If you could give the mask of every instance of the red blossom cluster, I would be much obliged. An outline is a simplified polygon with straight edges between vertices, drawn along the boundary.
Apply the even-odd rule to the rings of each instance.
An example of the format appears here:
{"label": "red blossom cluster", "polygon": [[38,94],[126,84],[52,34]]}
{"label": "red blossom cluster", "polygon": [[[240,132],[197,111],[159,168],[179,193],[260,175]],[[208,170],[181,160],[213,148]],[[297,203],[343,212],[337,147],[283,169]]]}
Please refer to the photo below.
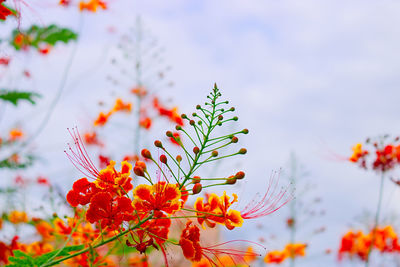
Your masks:
{"label": "red blossom cluster", "polygon": [[[381,172],[385,172],[393,169],[400,164],[400,147],[399,138],[395,138],[394,140],[387,142],[388,136],[385,136],[374,142],[367,138],[366,145],[370,145],[373,149],[363,149],[363,145],[360,143],[357,144],[352,148],[353,152],[352,156],[349,159],[350,162],[356,163],[361,167],[365,169],[372,169]],[[369,157],[373,155],[375,156],[372,161],[368,161]]]}
{"label": "red blossom cluster", "polygon": [[378,227],[374,230],[372,230],[367,234],[365,234],[361,231],[353,232],[355,231],[350,231],[343,236],[341,240],[341,244],[338,253],[338,257],[340,261],[345,256],[352,257],[356,257],[364,261],[368,259],[369,252],[372,248],[376,249],[382,253],[400,253],[400,245],[397,234],[394,230],[392,226],[389,225],[382,228]]}

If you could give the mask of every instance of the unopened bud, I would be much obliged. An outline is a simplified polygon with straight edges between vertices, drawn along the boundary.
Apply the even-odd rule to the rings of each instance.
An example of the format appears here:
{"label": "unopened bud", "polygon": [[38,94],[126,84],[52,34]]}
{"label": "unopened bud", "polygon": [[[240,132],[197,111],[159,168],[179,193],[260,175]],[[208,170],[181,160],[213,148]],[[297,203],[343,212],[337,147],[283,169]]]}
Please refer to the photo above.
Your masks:
{"label": "unopened bud", "polygon": [[246,154],[247,153],[247,149],[243,148],[241,148],[238,153],[239,154]]}
{"label": "unopened bud", "polygon": [[195,121],[194,120],[190,120],[189,124],[190,122],[190,125],[194,126],[192,125],[195,125]]}
{"label": "unopened bud", "polygon": [[236,108],[232,107],[231,106],[230,111],[235,111],[235,109]]}
{"label": "unopened bud", "polygon": [[167,157],[165,155],[161,155],[160,158],[160,162],[165,163],[163,164],[167,164]]}
{"label": "unopened bud", "polygon": [[197,113],[192,113],[192,116],[195,117],[197,116]]}
{"label": "unopened bud", "polygon": [[233,136],[231,140],[231,143],[237,143],[238,142],[238,138],[235,136]]}
{"label": "unopened bud", "polygon": [[197,194],[201,192],[202,190],[202,185],[200,183],[196,183],[193,187],[192,192],[193,190],[193,194]]}
{"label": "unopened bud", "polygon": [[150,151],[146,149],[144,149],[141,151],[141,155],[145,158],[150,159],[152,159],[152,157]]}
{"label": "unopened bud", "polygon": [[218,120],[223,120],[223,116],[221,115],[219,115],[218,118]]}
{"label": "unopened bud", "polygon": [[200,105],[196,105],[196,109],[201,109],[201,106]]}
{"label": "unopened bud", "polygon": [[164,147],[162,146],[162,142],[160,140],[156,140],[154,143],[155,146],[159,148],[160,148]]}
{"label": "unopened bud", "polygon": [[176,125],[175,129],[179,131],[180,130],[182,130],[182,127],[180,125]]}
{"label": "unopened bud", "polygon": [[136,168],[136,166],[140,167],[145,171],[147,168],[146,164],[144,163],[146,162],[140,161],[136,161],[135,166]]}
{"label": "unopened bud", "polygon": [[238,121],[238,117],[236,116],[232,118],[232,120],[237,121]]}
{"label": "unopened bud", "polygon": [[231,176],[227,178],[226,183],[227,184],[231,184],[231,185],[235,184],[237,179],[233,176]]}
{"label": "unopened bud", "polygon": [[249,130],[248,129],[244,129],[243,128],[242,133],[247,134],[249,133]]}
{"label": "unopened bud", "polygon": [[182,156],[181,155],[177,155],[176,158],[177,161],[180,162],[182,161]]}
{"label": "unopened bud", "polygon": [[194,184],[199,183],[200,183],[201,179],[202,178],[198,176],[194,176],[192,179],[193,183],[196,183]]}
{"label": "unopened bud", "polygon": [[140,166],[135,166],[133,170],[136,175],[139,176],[143,177],[145,176],[143,168],[139,167]]}
{"label": "unopened bud", "polygon": [[187,119],[187,115],[185,114],[181,114],[181,118],[183,119]]}
{"label": "unopened bud", "polygon": [[218,155],[218,151],[214,150],[214,152],[213,150],[211,154],[212,156],[213,157],[217,157]]}
{"label": "unopened bud", "polygon": [[167,131],[166,134],[167,137],[172,137],[173,135],[174,134],[170,131]]}
{"label": "unopened bud", "polygon": [[193,150],[194,154],[198,154],[199,152],[199,148],[197,146],[193,148]]}
{"label": "unopened bud", "polygon": [[243,179],[245,177],[245,173],[243,171],[239,171],[239,173],[238,171],[234,177],[237,179]]}

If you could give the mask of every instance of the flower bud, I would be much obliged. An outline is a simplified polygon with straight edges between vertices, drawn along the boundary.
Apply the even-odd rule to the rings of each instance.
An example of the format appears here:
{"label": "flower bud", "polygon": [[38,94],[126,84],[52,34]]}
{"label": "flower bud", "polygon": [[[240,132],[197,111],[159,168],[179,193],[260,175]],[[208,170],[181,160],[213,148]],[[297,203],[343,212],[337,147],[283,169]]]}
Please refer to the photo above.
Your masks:
{"label": "flower bud", "polygon": [[136,175],[139,176],[143,177],[145,176],[143,168],[139,167],[140,166],[135,166],[133,170]]}
{"label": "flower bud", "polygon": [[135,166],[136,168],[136,166],[140,167],[145,171],[147,168],[146,164],[144,163],[146,162],[140,161],[136,161]]}
{"label": "flower bud", "polygon": [[193,187],[192,192],[193,190],[193,194],[197,194],[201,192],[202,190],[202,185],[200,183],[196,183]]}
{"label": "flower bud", "polygon": [[187,115],[185,114],[181,114],[181,118],[183,119],[187,119]]}
{"label": "flower bud", "polygon": [[199,152],[199,148],[197,146],[193,148],[193,150],[194,154],[198,154]]}
{"label": "flower bud", "polygon": [[182,130],[182,127],[180,125],[176,125],[175,129],[179,131],[180,130]]}
{"label": "flower bud", "polygon": [[242,171],[240,171],[236,173],[235,178],[238,179],[243,179],[245,177],[245,173]]}
{"label": "flower bud", "polygon": [[162,142],[160,140],[156,140],[154,143],[155,146],[159,148],[160,148],[164,147],[162,146]]}
{"label": "flower bud", "polygon": [[238,153],[239,154],[246,154],[247,153],[247,149],[243,148],[241,148]]}
{"label": "flower bud", "polygon": [[243,129],[242,132],[244,134],[248,134],[249,132],[249,130],[247,129]]}
{"label": "flower bud", "polygon": [[234,121],[238,121],[238,117],[236,116],[232,118]]}
{"label": "flower bud", "polygon": [[218,120],[223,120],[223,116],[221,115],[219,115],[218,118]]}
{"label": "flower bud", "polygon": [[195,121],[194,120],[190,120],[189,124],[190,122],[190,125],[194,126],[192,125],[195,125]]}
{"label": "flower bud", "polygon": [[202,178],[198,176],[194,176],[192,179],[192,182],[196,184],[196,183],[200,183],[201,179]]}
{"label": "flower bud", "polygon": [[161,155],[160,158],[160,162],[165,163],[163,164],[167,164],[167,157],[165,155]]}
{"label": "flower bud", "polygon": [[196,105],[196,109],[201,109],[201,106],[200,105]]}
{"label": "flower bud", "polygon": [[218,151],[214,150],[213,152],[212,150],[211,156],[213,157],[217,157],[218,155]]}
{"label": "flower bud", "polygon": [[238,138],[235,136],[234,135],[231,139],[231,143],[237,143],[238,142]]}
{"label": "flower bud", "polygon": [[195,117],[197,116],[197,113],[192,113],[192,116]]}
{"label": "flower bud", "polygon": [[231,106],[230,111],[235,111],[235,109],[236,108],[232,107]]}
{"label": "flower bud", "polygon": [[237,179],[236,180],[235,176],[231,176],[227,178],[226,183],[227,184],[228,184],[232,185],[236,183]]}
{"label": "flower bud", "polygon": [[167,137],[172,137],[173,135],[174,134],[170,131],[167,131],[166,134]]}
{"label": "flower bud", "polygon": [[150,151],[146,149],[144,149],[141,151],[141,155],[145,158],[150,159],[152,159],[152,157]]}
{"label": "flower bud", "polygon": [[182,161],[182,156],[181,155],[177,155],[176,158],[177,161],[180,162]]}

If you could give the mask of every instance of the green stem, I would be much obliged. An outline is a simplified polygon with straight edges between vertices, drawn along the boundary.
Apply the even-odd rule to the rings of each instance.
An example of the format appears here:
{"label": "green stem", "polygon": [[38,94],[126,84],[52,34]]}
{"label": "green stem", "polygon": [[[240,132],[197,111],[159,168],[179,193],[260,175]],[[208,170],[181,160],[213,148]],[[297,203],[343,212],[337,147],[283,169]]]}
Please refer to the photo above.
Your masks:
{"label": "green stem", "polygon": [[[94,249],[104,245],[113,241],[135,229],[139,227],[143,224],[154,217],[152,213],[151,215],[134,226],[100,243],[91,247]],[[53,266],[71,258],[73,258],[89,251],[90,247],[87,248],[73,254],[64,257],[41,266],[44,267]]]}
{"label": "green stem", "polygon": [[384,173],[382,170],[380,185],[378,202],[377,209],[376,211],[374,224],[372,232],[371,243],[369,247],[367,256],[366,261],[365,267],[368,267],[370,262],[370,255],[372,251],[376,236],[376,228],[377,228],[379,224],[379,220],[381,211],[381,207],[383,195],[384,181]]}

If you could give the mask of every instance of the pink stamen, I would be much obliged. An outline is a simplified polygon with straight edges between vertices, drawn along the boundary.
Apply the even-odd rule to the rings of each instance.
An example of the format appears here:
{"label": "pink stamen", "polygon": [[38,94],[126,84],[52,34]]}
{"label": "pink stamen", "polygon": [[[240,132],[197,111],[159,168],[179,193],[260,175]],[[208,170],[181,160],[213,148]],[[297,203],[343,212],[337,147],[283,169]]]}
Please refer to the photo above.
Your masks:
{"label": "pink stamen", "polygon": [[275,172],[271,178],[266,192],[260,201],[255,198],[241,211],[241,215],[243,219],[252,219],[262,217],[271,214],[279,209],[293,199],[293,191],[290,187],[282,188],[277,193],[279,181],[279,174],[277,178]]}
{"label": "pink stamen", "polygon": [[68,143],[69,153],[66,150],[64,151],[69,159],[76,168],[83,174],[89,178],[95,179],[100,176],[99,172],[90,158],[88,153],[83,143],[83,141],[78,131],[77,126],[71,130],[69,128],[67,129],[74,141],[75,148],[75,152]]}

